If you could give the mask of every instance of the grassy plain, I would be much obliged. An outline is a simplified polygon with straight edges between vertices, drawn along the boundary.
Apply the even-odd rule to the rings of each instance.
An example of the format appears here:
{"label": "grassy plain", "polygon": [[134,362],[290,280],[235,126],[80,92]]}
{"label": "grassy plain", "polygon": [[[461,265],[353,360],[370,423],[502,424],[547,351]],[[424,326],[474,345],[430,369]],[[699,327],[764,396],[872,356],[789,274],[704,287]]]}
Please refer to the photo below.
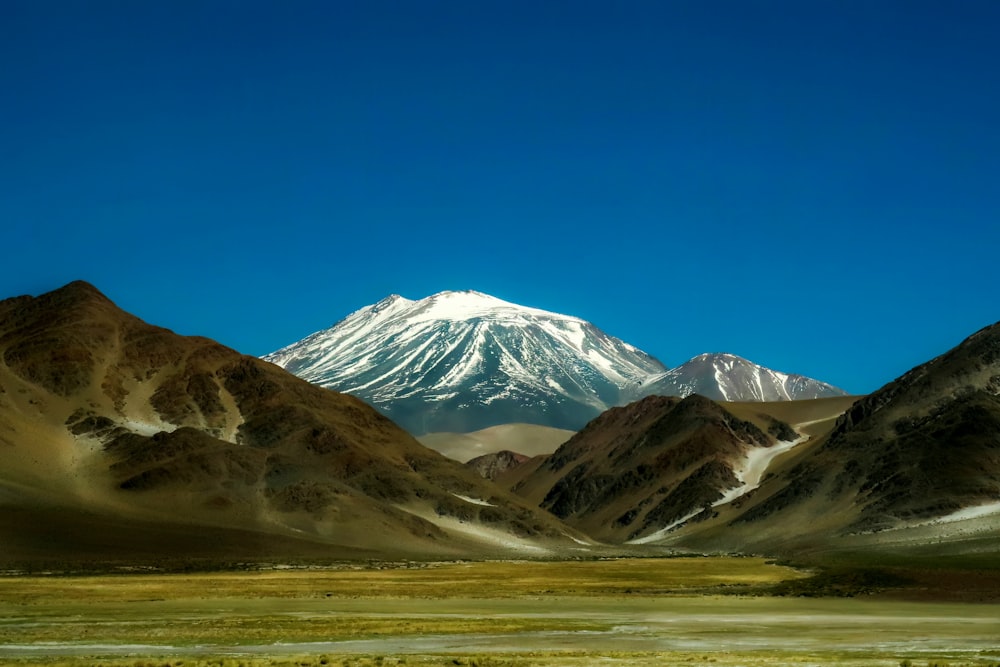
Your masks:
{"label": "grassy plain", "polygon": [[110,667],[259,667],[265,665],[478,665],[482,667],[701,664],[732,665],[790,664],[895,665],[909,659],[918,667],[931,661],[973,665],[1000,663],[1000,615],[995,605],[929,604],[871,600],[815,600],[730,594],[735,591],[752,592],[805,576],[802,572],[768,563],[759,558],[674,558],[549,562],[476,562],[343,565],[325,568],[182,574],[126,574],[95,576],[0,576],[0,664],[66,667],[101,664]]}

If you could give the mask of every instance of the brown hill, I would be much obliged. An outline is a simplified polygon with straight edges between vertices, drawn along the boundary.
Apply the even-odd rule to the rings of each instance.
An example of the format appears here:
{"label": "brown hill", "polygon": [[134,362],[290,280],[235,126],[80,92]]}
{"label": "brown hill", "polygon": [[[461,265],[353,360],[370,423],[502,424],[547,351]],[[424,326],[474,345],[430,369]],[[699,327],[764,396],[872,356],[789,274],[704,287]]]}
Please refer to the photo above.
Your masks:
{"label": "brown hill", "polygon": [[[749,421],[738,419],[715,402],[695,394],[684,399],[654,396],[607,411],[546,458],[526,463],[523,475],[504,476],[517,493],[601,540],[620,541],[647,537],[683,523],[730,496],[735,497],[745,485],[745,464],[751,451],[770,448],[777,440]],[[763,415],[775,433],[785,433],[789,426]]]}
{"label": "brown hill", "polygon": [[[565,526],[421,444],[359,400],[311,385],[271,364],[238,353],[205,338],[179,336],[124,313],[91,285],[78,282],[36,298],[20,296],[0,303],[0,504],[31,514],[40,508],[83,507],[100,523],[101,517],[140,522],[145,526],[174,524],[282,535],[330,546],[331,553],[406,554],[459,554],[535,547],[535,543],[562,539]],[[8,531],[24,530],[7,522],[0,527]],[[135,546],[126,541],[119,546],[123,554]]]}
{"label": "brown hill", "polygon": [[783,422],[791,426],[795,432],[812,437],[818,437],[824,435],[833,429],[838,418],[858,400],[861,396],[840,396],[822,398],[787,401],[759,402],[719,402],[725,409],[738,417],[752,422],[766,430],[771,428],[772,420]]}

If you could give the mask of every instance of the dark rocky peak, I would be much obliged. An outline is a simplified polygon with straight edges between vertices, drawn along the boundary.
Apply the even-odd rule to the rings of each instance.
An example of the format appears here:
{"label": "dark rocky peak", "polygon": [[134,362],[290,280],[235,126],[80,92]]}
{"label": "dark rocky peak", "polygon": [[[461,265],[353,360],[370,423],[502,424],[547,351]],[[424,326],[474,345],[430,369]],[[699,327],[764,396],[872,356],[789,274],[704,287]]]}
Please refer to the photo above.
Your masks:
{"label": "dark rocky peak", "polygon": [[652,425],[648,432],[648,439],[656,444],[665,437],[675,437],[679,434],[689,433],[705,427],[714,427],[731,431],[733,435],[742,441],[764,444],[769,444],[770,440],[762,431],[753,424],[739,419],[726,410],[716,402],[697,394],[692,394],[679,402]]}
{"label": "dark rocky peak", "polygon": [[611,427],[627,427],[659,416],[668,411],[683,400],[678,397],[653,395],[641,399],[625,406],[611,408],[589,422],[580,433],[589,430],[600,430]]}
{"label": "dark rocky peak", "polygon": [[118,311],[117,307],[112,301],[93,285],[85,281],[76,280],[60,288],[31,299],[32,305],[41,310],[74,310],[97,307],[103,309],[111,309]]}
{"label": "dark rocky peak", "polygon": [[861,399],[839,418],[830,437],[830,442],[836,442],[848,432],[869,429],[876,425],[871,419],[878,413],[887,412],[885,418],[891,421],[902,417],[897,411],[905,411],[910,417],[919,417],[938,410],[949,401],[981,390],[994,395],[1000,395],[1000,323],[996,323],[974,333],[953,349],[909,371],[868,396]]}
{"label": "dark rocky peak", "polygon": [[605,447],[614,442],[632,442],[637,435],[646,431],[654,421],[659,419],[667,412],[683,400],[676,397],[650,396],[624,406],[611,408],[595,418],[548,457],[545,466],[552,471],[559,471],[569,463],[588,456],[590,452]]}
{"label": "dark rocky peak", "polygon": [[22,329],[26,327],[39,326],[47,328],[70,325],[85,321],[92,323],[97,320],[105,320],[111,318],[131,318],[93,285],[83,281],[74,281],[61,288],[36,297],[24,296],[6,300],[0,303],[0,333],[7,329]]}
{"label": "dark rocky peak", "polygon": [[105,302],[111,302],[100,290],[90,283],[82,280],[76,280],[46,295],[56,299],[63,299],[69,301],[87,301],[96,299]]}

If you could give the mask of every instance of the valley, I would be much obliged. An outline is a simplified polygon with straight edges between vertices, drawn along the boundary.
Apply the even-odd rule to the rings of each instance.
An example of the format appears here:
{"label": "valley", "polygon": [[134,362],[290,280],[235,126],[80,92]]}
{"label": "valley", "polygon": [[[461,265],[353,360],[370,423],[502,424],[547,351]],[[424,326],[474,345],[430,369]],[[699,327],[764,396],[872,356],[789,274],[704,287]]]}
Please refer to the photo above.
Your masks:
{"label": "valley", "polygon": [[[945,660],[972,665],[996,664],[1000,589],[1000,438],[1000,324],[987,328],[866,397],[809,394],[798,376],[769,373],[732,355],[705,355],[690,365],[734,402],[692,393],[642,395],[640,376],[673,382],[652,359],[572,318],[531,311],[481,295],[448,293],[417,303],[396,298],[362,311],[354,323],[364,330],[378,314],[407,314],[381,343],[360,346],[365,355],[414,356],[396,337],[414,323],[434,325],[423,349],[435,382],[473,368],[492,378],[477,391],[410,402],[417,415],[431,400],[448,429],[415,436],[357,397],[316,386],[278,366],[200,338],[179,335],[125,313],[91,285],[77,281],[48,294],[0,301],[0,661],[5,664],[104,665],[341,664],[587,665],[698,662],[730,665],[899,664]],[[529,377],[609,401],[576,430],[531,421],[540,404],[581,415],[576,401],[540,403],[515,389],[499,404],[492,392]],[[516,358],[533,359],[540,340],[565,380],[511,365]],[[469,349],[477,361],[463,365],[445,333],[493,342]],[[555,363],[567,355],[595,360],[615,381],[587,366]],[[473,412],[498,423],[461,431]],[[427,389],[420,374],[406,391]],[[784,394],[766,402],[767,387]]]}

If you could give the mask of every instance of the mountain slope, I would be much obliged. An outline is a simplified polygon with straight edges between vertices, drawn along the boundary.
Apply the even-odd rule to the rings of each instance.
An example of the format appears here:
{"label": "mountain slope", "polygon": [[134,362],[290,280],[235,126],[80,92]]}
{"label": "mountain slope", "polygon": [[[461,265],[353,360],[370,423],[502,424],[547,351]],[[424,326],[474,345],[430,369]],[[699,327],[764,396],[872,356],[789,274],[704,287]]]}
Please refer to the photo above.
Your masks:
{"label": "mountain slope", "polygon": [[927,543],[964,544],[966,548],[1000,549],[1000,323],[975,333],[952,350],[912,370],[850,407],[826,436],[806,447],[762,487],[753,500],[735,513],[720,518],[719,525],[698,527],[677,538],[693,545],[724,544],[731,548],[767,544],[794,548],[836,541],[855,544]]}
{"label": "mountain slope", "polygon": [[845,392],[831,385],[799,375],[789,374],[771,370],[737,356],[729,354],[702,354],[677,367],[658,375],[646,379],[636,390],[638,396],[655,395],[685,396],[697,394],[719,401],[758,401],[762,402],[811,399],[846,395]]}
{"label": "mountain slope", "polygon": [[[786,449],[791,443],[782,444],[751,422],[738,419],[715,402],[695,394],[684,398],[654,396],[604,413],[549,456],[534,465],[514,485],[512,490],[597,538],[614,541],[640,540],[665,533],[717,504],[733,500],[756,486],[770,456]],[[787,425],[768,419],[770,431],[787,433]]]}
{"label": "mountain slope", "polygon": [[513,304],[476,292],[443,292],[416,302],[396,295],[357,311],[330,328],[264,357],[311,382],[360,397],[415,434],[474,431],[500,424],[522,422],[576,431],[604,410],[650,395],[686,396],[694,392],[721,400],[788,400],[844,394],[834,387],[805,377],[774,372],[731,355],[702,355],[671,371],[651,356],[579,319]]}
{"label": "mountain slope", "polygon": [[259,359],[242,355],[205,338],[179,336],[124,313],[92,286],[79,282],[38,297],[17,297],[0,303],[0,504],[32,510],[43,506],[85,508],[101,516],[153,525],[184,524],[283,535],[330,545],[333,552],[381,554],[420,553],[467,553],[562,537],[565,528],[456,463],[420,445],[401,429],[356,398],[321,389]]}
{"label": "mountain slope", "polygon": [[622,399],[621,388],[665,369],[657,360],[580,319],[516,305],[476,292],[443,292],[415,302],[396,295],[355,312],[331,328],[264,357],[307,380],[363,398],[413,433],[474,431],[501,423],[526,422],[573,430]]}

